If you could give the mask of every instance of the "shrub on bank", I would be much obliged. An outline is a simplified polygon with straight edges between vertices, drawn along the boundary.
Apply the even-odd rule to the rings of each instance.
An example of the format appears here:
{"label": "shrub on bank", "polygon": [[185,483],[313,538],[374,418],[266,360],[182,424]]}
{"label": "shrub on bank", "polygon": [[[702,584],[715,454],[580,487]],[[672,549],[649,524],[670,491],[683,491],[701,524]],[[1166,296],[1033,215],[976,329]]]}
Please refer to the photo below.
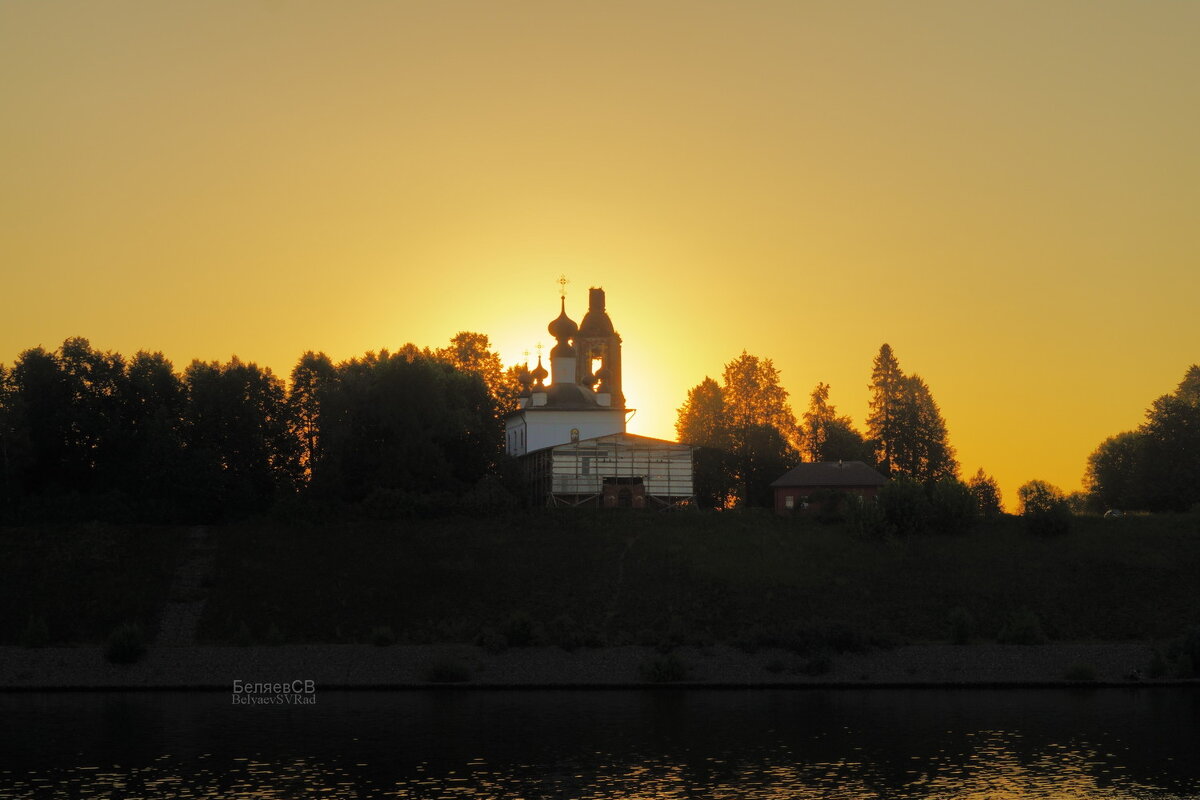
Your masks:
{"label": "shrub on bank", "polygon": [[48,645],[50,639],[49,630],[44,617],[40,615],[31,614],[21,635],[19,643],[23,646],[29,648],[40,648]]}
{"label": "shrub on bank", "polygon": [[429,665],[424,672],[424,677],[427,682],[436,683],[458,683],[470,681],[472,672],[470,667],[460,661],[449,658],[444,658]]}
{"label": "shrub on bank", "polygon": [[1021,609],[1010,616],[997,635],[997,641],[1003,644],[1032,645],[1038,645],[1046,643],[1048,639],[1044,632],[1040,621],[1037,615],[1027,609]]}
{"label": "shrub on bank", "polygon": [[687,666],[674,652],[652,656],[643,661],[639,669],[641,676],[644,681],[652,683],[671,683],[686,680],[688,670]]}
{"label": "shrub on bank", "polygon": [[950,640],[957,645],[967,645],[975,634],[975,619],[968,609],[958,606],[951,610],[948,616],[948,624],[950,635]]}
{"label": "shrub on bank", "polygon": [[146,638],[140,625],[132,623],[126,623],[115,629],[109,637],[105,649],[105,657],[110,663],[121,664],[129,664],[138,661],[146,653]]}
{"label": "shrub on bank", "polygon": [[1061,535],[1069,532],[1072,525],[1073,517],[1069,503],[1062,490],[1044,481],[1033,479],[1018,489],[1020,513],[1029,531],[1034,534],[1044,536]]}
{"label": "shrub on bank", "polygon": [[381,647],[393,645],[396,641],[396,636],[393,630],[390,626],[375,626],[370,633],[370,640],[373,645]]}

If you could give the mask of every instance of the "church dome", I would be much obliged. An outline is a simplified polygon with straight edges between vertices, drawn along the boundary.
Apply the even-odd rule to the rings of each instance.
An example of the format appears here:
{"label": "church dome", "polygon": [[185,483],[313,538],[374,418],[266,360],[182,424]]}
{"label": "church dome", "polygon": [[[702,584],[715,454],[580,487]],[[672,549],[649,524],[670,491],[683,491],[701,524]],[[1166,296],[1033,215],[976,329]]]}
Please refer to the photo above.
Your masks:
{"label": "church dome", "polygon": [[565,312],[565,297],[562,300],[562,309],[559,316],[548,325],[548,332],[557,339],[561,341],[570,339],[574,337],[578,331],[578,327],[576,323],[567,316]]}
{"label": "church dome", "polygon": [[538,363],[536,367],[532,372],[531,375],[537,384],[541,384],[549,374],[547,370],[543,366],[539,355]]}

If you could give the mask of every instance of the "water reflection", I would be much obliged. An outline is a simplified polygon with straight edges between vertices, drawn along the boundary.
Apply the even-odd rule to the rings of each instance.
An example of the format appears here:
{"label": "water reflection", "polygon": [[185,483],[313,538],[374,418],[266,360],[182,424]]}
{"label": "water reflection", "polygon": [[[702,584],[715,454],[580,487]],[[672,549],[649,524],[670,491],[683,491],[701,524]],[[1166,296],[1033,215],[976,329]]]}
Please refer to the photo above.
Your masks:
{"label": "water reflection", "polygon": [[226,797],[577,798],[1200,798],[1200,693],[1183,689],[1092,691],[665,691],[321,693],[313,707],[234,707],[225,694],[49,694],[0,696],[4,727],[0,735],[0,797]]}

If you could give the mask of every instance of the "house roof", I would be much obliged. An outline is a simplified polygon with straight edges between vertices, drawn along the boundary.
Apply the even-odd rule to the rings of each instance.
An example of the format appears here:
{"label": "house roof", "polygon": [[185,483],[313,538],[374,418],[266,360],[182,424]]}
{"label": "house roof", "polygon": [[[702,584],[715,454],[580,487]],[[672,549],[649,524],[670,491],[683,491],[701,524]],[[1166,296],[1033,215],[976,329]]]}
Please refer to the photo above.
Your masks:
{"label": "house roof", "polygon": [[772,488],[789,487],[826,487],[830,488],[882,486],[886,482],[886,478],[876,470],[862,461],[841,461],[837,462],[820,462],[802,463],[783,475],[771,484]]}

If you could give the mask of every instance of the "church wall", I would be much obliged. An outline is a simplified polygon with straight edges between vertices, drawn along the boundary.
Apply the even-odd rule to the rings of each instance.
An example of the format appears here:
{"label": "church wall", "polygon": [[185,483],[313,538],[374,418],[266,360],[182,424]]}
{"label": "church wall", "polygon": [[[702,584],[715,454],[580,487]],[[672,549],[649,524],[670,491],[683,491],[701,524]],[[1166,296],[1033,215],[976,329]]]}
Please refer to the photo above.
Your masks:
{"label": "church wall", "polygon": [[528,432],[525,453],[570,442],[572,429],[578,429],[581,440],[625,432],[624,410],[589,409],[577,411],[551,410],[527,412],[522,415]]}

